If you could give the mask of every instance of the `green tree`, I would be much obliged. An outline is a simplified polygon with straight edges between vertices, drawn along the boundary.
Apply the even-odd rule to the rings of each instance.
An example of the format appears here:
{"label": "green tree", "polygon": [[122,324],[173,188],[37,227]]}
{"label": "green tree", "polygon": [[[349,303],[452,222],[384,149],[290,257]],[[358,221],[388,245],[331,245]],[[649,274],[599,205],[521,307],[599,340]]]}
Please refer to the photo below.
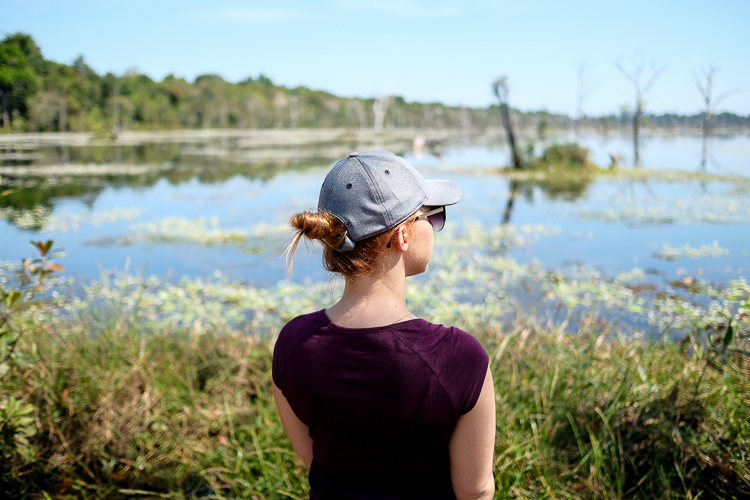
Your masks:
{"label": "green tree", "polygon": [[26,57],[28,63],[31,67],[32,71],[37,75],[44,75],[46,72],[48,63],[44,58],[39,47],[30,35],[23,33],[16,33],[6,37],[2,43],[7,43],[15,45],[19,47]]}
{"label": "green tree", "polygon": [[6,39],[0,42],[0,105],[2,116],[2,125],[6,128],[10,127],[12,111],[17,110],[26,115],[26,101],[37,90],[37,79],[22,49],[15,43]]}

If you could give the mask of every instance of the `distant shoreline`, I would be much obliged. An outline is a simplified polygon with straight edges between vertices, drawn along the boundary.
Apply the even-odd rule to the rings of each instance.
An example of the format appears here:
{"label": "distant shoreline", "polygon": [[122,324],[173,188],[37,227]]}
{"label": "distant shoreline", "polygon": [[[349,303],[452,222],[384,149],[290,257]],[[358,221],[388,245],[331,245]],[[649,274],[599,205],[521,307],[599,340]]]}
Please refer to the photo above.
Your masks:
{"label": "distant shoreline", "polygon": [[[504,142],[505,134],[502,128],[472,129],[442,128],[438,129],[390,128],[378,133],[369,128],[309,128],[287,129],[245,129],[215,128],[211,129],[130,130],[124,130],[112,136],[102,136],[94,132],[70,132],[0,133],[0,147],[45,145],[50,146],[134,145],[152,142],[190,142],[217,139],[242,139],[245,145],[282,146],[330,142],[397,141],[412,141],[418,136],[427,141],[450,141],[462,138],[469,138],[476,141]],[[701,136],[700,127],[642,127],[641,137]],[[578,136],[631,136],[631,127],[602,128],[586,127],[579,131]],[[556,140],[565,135],[566,142],[575,140],[572,128],[552,128],[543,135],[545,140]],[[712,131],[711,137],[750,134],[750,127],[722,127]],[[518,128],[522,139],[540,140],[538,132],[533,128]]]}

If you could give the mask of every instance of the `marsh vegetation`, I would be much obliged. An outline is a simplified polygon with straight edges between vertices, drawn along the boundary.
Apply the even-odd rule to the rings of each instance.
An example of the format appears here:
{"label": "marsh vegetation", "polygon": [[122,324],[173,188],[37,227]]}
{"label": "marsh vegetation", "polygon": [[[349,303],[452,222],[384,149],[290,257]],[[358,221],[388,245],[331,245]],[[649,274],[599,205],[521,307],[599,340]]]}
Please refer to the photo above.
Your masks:
{"label": "marsh vegetation", "polygon": [[[750,494],[750,286],[747,282],[750,181],[743,174],[747,138],[738,137],[716,147],[718,167],[703,173],[694,157],[671,168],[649,167],[662,150],[681,153],[670,138],[643,138],[645,167],[605,170],[607,154],[628,140],[591,138],[583,142],[593,150],[579,169],[563,158],[580,158],[580,150],[538,143],[536,168],[504,170],[508,150],[472,140],[413,152],[409,134],[342,138],[341,132],[322,131],[324,142],[264,145],[249,136],[144,140],[132,145],[90,142],[49,146],[31,137],[6,148],[0,191],[0,287],[4,291],[0,308],[0,413],[0,488],[19,498],[305,498],[305,473],[285,437],[271,400],[270,362],[274,336],[287,319],[333,303],[341,285],[322,274],[315,249],[297,263],[290,281],[279,253],[287,237],[284,221],[289,214],[315,205],[317,189],[331,159],[350,149],[371,150],[376,139],[404,154],[429,178],[451,177],[463,187],[466,199],[449,212],[447,229],[437,235],[435,255],[428,273],[410,282],[407,292],[410,310],[435,322],[455,324],[477,335],[490,353],[497,394],[498,422],[495,470],[499,498],[747,498]],[[512,213],[502,224],[511,192],[515,197]]]}

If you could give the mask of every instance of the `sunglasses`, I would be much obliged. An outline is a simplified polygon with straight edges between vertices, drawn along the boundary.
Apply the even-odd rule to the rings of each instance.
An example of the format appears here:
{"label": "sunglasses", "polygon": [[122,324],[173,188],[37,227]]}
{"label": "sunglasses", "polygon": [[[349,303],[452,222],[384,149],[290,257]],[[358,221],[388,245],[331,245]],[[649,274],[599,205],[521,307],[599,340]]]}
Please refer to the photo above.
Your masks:
{"label": "sunglasses", "polygon": [[445,207],[440,207],[421,214],[416,217],[415,221],[422,219],[427,219],[435,232],[442,230],[445,224],[446,218],[446,212]]}

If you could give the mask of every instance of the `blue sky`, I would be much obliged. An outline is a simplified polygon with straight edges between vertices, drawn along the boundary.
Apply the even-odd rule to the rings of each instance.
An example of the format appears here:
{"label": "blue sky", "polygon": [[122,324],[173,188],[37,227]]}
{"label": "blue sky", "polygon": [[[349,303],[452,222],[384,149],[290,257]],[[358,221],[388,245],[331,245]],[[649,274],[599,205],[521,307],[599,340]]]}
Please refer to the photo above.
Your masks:
{"label": "blue sky", "polygon": [[710,63],[720,68],[714,80],[715,95],[734,89],[742,90],[722,102],[717,109],[750,115],[750,0],[679,1],[525,0],[381,0],[366,2],[342,0],[206,1],[178,0],[2,0],[0,35],[21,31],[33,35],[46,58],[70,64],[80,54],[97,72],[121,74],[133,68],[158,80],[171,73],[191,80],[202,73],[216,73],[233,82],[263,73],[276,82],[290,86],[303,85],[345,96],[400,95],[410,100],[482,107],[495,101],[489,84],[501,74],[509,77],[511,105],[520,109],[575,113],[580,88],[584,89],[583,109],[587,114],[618,113],[626,106],[633,108],[634,88],[614,67],[619,60],[626,69],[639,59],[648,72],[651,64],[664,69],[646,97],[646,111],[692,113],[702,110],[701,98],[695,84],[695,74]]}

